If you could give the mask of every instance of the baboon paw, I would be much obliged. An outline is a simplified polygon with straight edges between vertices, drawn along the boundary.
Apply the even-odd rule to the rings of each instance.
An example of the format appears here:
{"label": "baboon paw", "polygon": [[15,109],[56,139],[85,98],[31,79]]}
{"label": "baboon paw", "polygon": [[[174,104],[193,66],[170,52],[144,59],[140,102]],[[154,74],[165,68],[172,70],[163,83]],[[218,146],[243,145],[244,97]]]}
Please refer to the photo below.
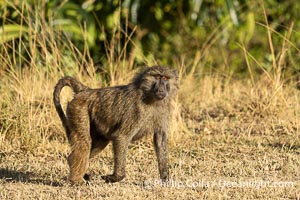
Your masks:
{"label": "baboon paw", "polygon": [[101,176],[102,179],[105,180],[106,183],[111,183],[118,182],[125,178],[124,174],[123,176],[111,175],[107,175],[105,176]]}

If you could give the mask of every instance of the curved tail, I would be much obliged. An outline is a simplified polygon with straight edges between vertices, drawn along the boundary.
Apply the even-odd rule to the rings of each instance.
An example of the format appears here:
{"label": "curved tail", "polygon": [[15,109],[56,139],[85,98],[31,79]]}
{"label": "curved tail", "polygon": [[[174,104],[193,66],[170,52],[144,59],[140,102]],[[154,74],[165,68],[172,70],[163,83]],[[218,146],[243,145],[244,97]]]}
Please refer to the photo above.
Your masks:
{"label": "curved tail", "polygon": [[57,112],[67,133],[67,137],[69,136],[70,132],[68,125],[67,118],[63,111],[60,101],[60,94],[63,87],[68,86],[75,92],[75,94],[79,93],[79,92],[84,90],[89,89],[89,88],[81,83],[77,80],[69,76],[67,76],[62,78],[61,78],[56,85],[54,89],[53,95],[53,99],[55,106]]}

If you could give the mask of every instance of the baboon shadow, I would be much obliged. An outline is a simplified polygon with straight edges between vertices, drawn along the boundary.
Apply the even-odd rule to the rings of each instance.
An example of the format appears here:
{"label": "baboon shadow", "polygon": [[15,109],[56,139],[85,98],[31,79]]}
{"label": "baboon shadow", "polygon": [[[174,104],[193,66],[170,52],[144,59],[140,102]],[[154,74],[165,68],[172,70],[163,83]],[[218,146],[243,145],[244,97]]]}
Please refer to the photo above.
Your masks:
{"label": "baboon shadow", "polygon": [[274,143],[271,143],[267,144],[267,146],[272,147],[277,149],[281,149],[294,150],[298,150],[300,149],[300,145],[294,145],[286,143],[283,143],[278,142]]}
{"label": "baboon shadow", "polygon": [[8,169],[4,168],[0,168],[0,179],[3,179],[7,182],[20,182],[25,183],[42,184],[47,185],[55,187],[60,187],[64,185],[60,182],[41,179],[36,178],[36,175],[32,172],[24,172],[13,170]]}

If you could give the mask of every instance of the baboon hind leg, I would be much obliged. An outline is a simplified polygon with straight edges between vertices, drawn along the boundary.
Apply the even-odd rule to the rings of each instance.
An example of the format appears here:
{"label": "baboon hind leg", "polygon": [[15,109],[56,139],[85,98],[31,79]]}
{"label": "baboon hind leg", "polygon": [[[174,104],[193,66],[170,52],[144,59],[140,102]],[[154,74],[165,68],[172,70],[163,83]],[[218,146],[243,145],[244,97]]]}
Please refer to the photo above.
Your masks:
{"label": "baboon hind leg", "polygon": [[68,158],[68,162],[70,170],[69,179],[72,184],[79,184],[83,182],[84,182],[84,176],[87,170],[89,165],[90,147],[91,145],[88,143],[84,144],[78,143],[72,146],[72,151]]}
{"label": "baboon hind leg", "polygon": [[69,181],[73,184],[80,184],[84,182],[84,176],[88,168],[92,141],[90,135],[89,120],[86,113],[82,113],[82,111],[78,111],[76,115],[69,115],[69,123],[71,128],[70,132],[70,136],[69,140],[71,145],[71,152],[68,158],[68,162],[70,170]]}

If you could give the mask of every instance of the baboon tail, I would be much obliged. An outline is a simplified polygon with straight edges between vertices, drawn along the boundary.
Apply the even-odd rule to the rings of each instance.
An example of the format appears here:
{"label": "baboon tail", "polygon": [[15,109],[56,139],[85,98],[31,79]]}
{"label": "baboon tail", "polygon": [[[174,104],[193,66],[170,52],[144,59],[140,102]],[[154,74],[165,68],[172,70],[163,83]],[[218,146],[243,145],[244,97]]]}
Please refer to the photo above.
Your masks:
{"label": "baboon tail", "polygon": [[67,133],[67,137],[69,137],[70,131],[70,130],[68,126],[67,118],[62,108],[60,101],[60,94],[63,87],[67,86],[71,87],[75,94],[79,93],[81,91],[88,89],[88,87],[84,85],[75,79],[69,76],[68,76],[61,78],[56,85],[53,94],[53,99],[55,106],[57,112]]}

